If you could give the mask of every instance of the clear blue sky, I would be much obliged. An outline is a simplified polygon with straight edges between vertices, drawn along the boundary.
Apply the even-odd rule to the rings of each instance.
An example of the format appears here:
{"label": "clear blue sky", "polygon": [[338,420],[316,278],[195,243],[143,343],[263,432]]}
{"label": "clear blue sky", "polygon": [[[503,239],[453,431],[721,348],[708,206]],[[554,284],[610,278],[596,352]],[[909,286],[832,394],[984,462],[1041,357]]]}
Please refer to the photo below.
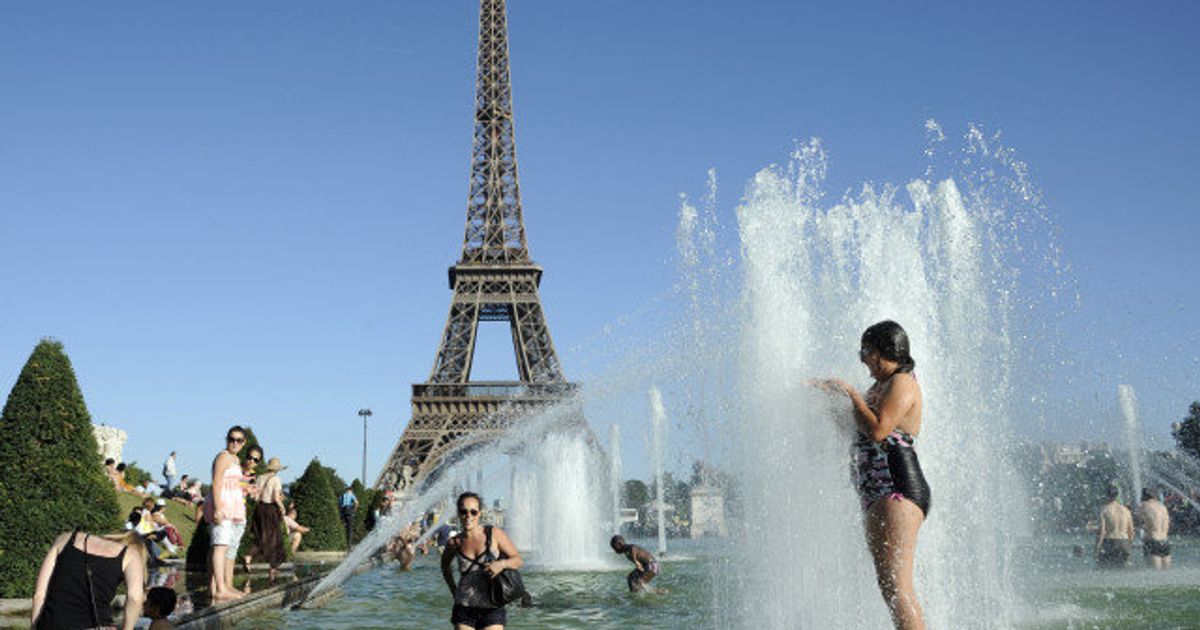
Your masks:
{"label": "clear blue sky", "polygon": [[[94,3],[2,3],[0,9],[0,388],[6,393],[39,337],[54,336],[67,345],[93,418],[130,431],[126,456],[156,471],[167,450],[178,449],[184,472],[205,471],[228,423],[247,422],[296,475],[313,454],[353,478],[359,469],[362,406],[372,407],[369,466],[373,478],[408,420],[410,384],[428,377],[450,298],[445,271],[458,257],[465,213],[478,5],[470,0],[432,2]],[[1117,381],[1137,387],[1148,432],[1161,438],[1200,393],[1196,243],[1200,221],[1194,184],[1200,177],[1199,5],[1192,2],[855,3],[512,0],[510,18],[518,145],[526,220],[533,255],[547,270],[541,290],[553,334],[569,375],[602,327],[663,298],[675,277],[673,258],[678,192],[702,195],[707,168],[718,168],[726,213],[754,171],[785,158],[796,140],[819,136],[831,153],[831,193],[871,180],[902,183],[921,174],[924,120],[935,117],[953,137],[974,121],[999,132],[1029,165],[1062,232],[1063,254],[1080,289],[1080,307],[1062,320],[1073,361],[1060,400],[1065,416],[1050,433],[1106,438],[1077,420],[1113,409]],[[625,427],[628,472],[645,475],[628,454],[641,448],[642,418]],[[508,369],[482,356],[484,377]]]}

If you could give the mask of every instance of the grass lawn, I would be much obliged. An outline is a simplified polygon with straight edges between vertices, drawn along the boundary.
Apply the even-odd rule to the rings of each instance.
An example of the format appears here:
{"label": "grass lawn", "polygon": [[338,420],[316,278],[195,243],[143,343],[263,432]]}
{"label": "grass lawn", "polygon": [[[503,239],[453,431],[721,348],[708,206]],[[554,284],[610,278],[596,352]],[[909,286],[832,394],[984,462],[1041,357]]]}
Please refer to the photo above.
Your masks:
{"label": "grass lawn", "polygon": [[[186,506],[174,500],[167,499],[165,509],[167,518],[177,529],[183,541],[182,550],[186,550],[191,541],[196,525],[194,518],[194,507]],[[139,506],[144,498],[130,493],[118,492],[118,503],[123,517],[127,516],[134,506]]]}

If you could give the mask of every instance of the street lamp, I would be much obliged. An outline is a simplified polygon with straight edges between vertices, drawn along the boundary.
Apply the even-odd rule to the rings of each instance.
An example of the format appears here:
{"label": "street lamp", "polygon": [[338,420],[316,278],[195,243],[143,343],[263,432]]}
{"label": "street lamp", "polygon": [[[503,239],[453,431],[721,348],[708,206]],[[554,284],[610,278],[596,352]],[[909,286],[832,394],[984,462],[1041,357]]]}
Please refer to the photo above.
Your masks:
{"label": "street lamp", "polygon": [[367,407],[362,409],[358,410],[357,414],[363,418],[363,448],[361,481],[365,488],[367,487],[366,480],[367,438],[367,419],[373,415],[371,410]]}

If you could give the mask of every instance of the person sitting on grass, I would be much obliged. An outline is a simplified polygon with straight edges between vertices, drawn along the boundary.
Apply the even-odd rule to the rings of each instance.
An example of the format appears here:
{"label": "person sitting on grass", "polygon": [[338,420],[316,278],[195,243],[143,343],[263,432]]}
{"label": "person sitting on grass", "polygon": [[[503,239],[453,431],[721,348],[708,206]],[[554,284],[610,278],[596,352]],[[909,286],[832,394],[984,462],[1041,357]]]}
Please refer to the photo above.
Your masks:
{"label": "person sitting on grass", "polygon": [[153,587],[147,593],[144,609],[145,615],[152,620],[147,630],[170,630],[174,627],[167,618],[175,610],[177,602],[177,595],[174,590],[166,587]]}
{"label": "person sitting on grass", "polygon": [[627,584],[631,593],[644,592],[665,593],[648,586],[649,582],[660,573],[660,567],[653,555],[639,546],[627,543],[621,535],[614,535],[610,541],[610,545],[615,553],[623,555],[635,564],[635,569],[627,577]]}

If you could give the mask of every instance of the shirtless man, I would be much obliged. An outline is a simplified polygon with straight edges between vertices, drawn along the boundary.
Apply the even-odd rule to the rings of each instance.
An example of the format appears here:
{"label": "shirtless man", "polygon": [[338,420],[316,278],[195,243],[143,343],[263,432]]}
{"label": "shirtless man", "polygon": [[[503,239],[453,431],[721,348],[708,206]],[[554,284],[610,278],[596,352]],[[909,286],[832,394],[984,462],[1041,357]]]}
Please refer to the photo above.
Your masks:
{"label": "shirtless man", "polygon": [[639,546],[626,543],[623,537],[619,535],[614,535],[609,543],[615,553],[623,555],[635,564],[635,568],[627,577],[627,584],[631,592],[647,592],[664,593],[649,586],[650,581],[659,574],[659,565],[653,555]]}
{"label": "shirtless man", "polygon": [[1170,518],[1165,506],[1149,488],[1142,488],[1141,501],[1139,510],[1143,531],[1143,553],[1147,566],[1160,570],[1169,568],[1171,564],[1171,548],[1168,538],[1168,534]]}
{"label": "shirtless man", "polygon": [[1109,487],[1106,495],[1108,502],[1101,508],[1100,523],[1095,550],[1095,558],[1100,568],[1124,568],[1128,562],[1134,533],[1132,513],[1118,501],[1119,491],[1115,485]]}

